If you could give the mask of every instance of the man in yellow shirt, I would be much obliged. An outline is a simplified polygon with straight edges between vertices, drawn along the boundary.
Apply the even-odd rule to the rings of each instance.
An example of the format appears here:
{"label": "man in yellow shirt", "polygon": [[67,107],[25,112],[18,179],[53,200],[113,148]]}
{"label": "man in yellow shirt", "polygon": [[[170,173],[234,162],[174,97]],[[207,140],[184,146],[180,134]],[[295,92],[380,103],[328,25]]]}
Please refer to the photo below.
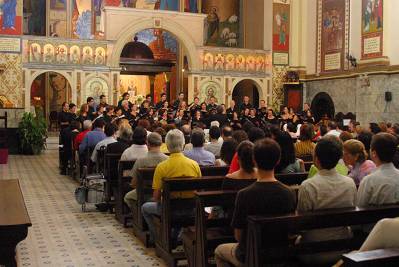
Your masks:
{"label": "man in yellow shirt", "polygon": [[[163,185],[162,180],[166,178],[191,177],[201,177],[201,171],[198,163],[186,157],[182,153],[185,142],[183,133],[179,130],[175,129],[168,132],[166,136],[166,144],[169,151],[171,153],[169,159],[159,163],[155,170],[152,187],[153,189],[153,202],[146,202],[142,207],[142,214],[148,225],[150,232],[150,240],[154,241],[155,235],[153,216],[155,215],[159,216],[161,213],[161,194]],[[193,193],[187,192],[182,192],[173,196],[175,198],[184,198],[191,197]],[[174,214],[178,216],[183,214]]]}

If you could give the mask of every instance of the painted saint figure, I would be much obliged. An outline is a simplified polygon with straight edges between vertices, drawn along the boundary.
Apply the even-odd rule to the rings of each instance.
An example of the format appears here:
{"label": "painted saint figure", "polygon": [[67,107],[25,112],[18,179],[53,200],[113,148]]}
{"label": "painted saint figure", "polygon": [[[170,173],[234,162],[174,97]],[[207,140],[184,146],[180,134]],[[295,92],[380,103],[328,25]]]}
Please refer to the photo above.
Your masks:
{"label": "painted saint figure", "polygon": [[17,0],[4,0],[3,4],[0,7],[2,10],[2,24],[1,28],[4,30],[6,29],[10,29],[15,30],[15,26],[16,10]]}
{"label": "painted saint figure", "polygon": [[208,40],[210,40],[216,32],[216,36],[220,35],[219,34],[219,21],[220,21],[219,17],[217,13],[217,9],[216,7],[212,7],[210,12],[207,17],[208,31]]}

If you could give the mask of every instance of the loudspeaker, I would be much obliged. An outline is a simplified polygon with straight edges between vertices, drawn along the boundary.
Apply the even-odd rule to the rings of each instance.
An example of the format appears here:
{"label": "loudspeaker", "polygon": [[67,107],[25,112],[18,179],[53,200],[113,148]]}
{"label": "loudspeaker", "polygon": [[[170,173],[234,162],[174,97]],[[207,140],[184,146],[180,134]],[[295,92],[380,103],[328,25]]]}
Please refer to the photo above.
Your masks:
{"label": "loudspeaker", "polygon": [[388,102],[392,101],[392,92],[387,91],[386,93],[385,91],[385,101]]}

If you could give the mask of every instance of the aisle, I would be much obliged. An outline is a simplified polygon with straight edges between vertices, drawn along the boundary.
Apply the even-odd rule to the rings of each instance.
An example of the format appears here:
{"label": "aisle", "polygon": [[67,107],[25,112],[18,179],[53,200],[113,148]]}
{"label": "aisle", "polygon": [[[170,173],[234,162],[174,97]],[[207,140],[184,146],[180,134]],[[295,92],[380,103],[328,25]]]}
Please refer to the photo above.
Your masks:
{"label": "aisle", "polygon": [[102,266],[141,266],[164,266],[162,261],[155,256],[153,250],[146,250],[134,236],[131,229],[125,229],[114,219],[114,215],[106,213],[92,212],[82,213],[79,205],[75,202],[73,193],[77,183],[67,176],[58,175],[58,153],[56,149],[49,149],[39,156],[10,156],[8,165],[0,165],[0,179],[19,179],[29,214],[33,225],[30,229],[27,239],[18,245],[18,260],[21,266],[54,266],[59,267]]}

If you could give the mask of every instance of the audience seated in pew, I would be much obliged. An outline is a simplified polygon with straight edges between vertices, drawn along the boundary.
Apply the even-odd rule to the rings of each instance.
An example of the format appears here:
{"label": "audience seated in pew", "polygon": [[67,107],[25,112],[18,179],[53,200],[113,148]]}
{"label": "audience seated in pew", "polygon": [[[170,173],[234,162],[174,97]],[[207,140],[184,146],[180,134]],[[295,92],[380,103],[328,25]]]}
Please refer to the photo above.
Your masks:
{"label": "audience seated in pew", "polygon": [[237,195],[235,207],[232,222],[235,237],[238,243],[223,244],[218,246],[215,251],[215,258],[218,267],[229,266],[241,266],[245,261],[246,245],[247,215],[285,214],[294,211],[296,206],[294,193],[289,188],[276,180],[274,174],[274,169],[278,163],[281,155],[281,151],[279,146],[273,139],[263,139],[255,143],[254,154],[254,158],[257,169],[257,175],[258,181],[250,186],[240,191]]}
{"label": "audience seated in pew", "polygon": [[81,132],[75,137],[74,142],[74,149],[77,151],[79,151],[80,144],[81,144],[83,140],[87,133],[91,131],[92,127],[92,121],[90,120],[86,120],[84,121],[83,122],[83,131]]}
{"label": "audience seated in pew", "polygon": [[205,134],[203,130],[200,128],[194,128],[191,135],[191,139],[192,149],[184,151],[184,155],[188,158],[189,158],[197,162],[199,165],[204,166],[210,166],[215,164],[215,155],[208,151],[204,149],[205,138]]}
{"label": "audience seated in pew", "polygon": [[376,205],[399,204],[399,170],[395,168],[392,162],[394,158],[398,144],[398,139],[393,135],[386,133],[379,133],[374,135],[371,142],[371,158],[377,166],[376,170],[364,178],[360,183],[358,191],[357,205],[361,207],[372,205]]}
{"label": "audience seated in pew", "polygon": [[285,152],[281,154],[281,158],[279,163],[276,167],[276,172],[285,174],[286,173],[295,173],[304,172],[305,168],[303,160],[296,158],[295,153],[295,149],[293,141],[289,133],[285,132],[281,132],[280,134],[276,136],[276,139],[275,139],[280,146],[281,150]]}
{"label": "audience seated in pew", "polygon": [[[335,168],[342,155],[342,141],[333,135],[327,135],[320,140],[317,144],[315,150],[314,162],[319,170],[315,176],[303,182],[299,189],[297,210],[301,212],[354,207],[356,204],[356,195],[357,189],[353,179],[339,174]],[[352,237],[351,229],[346,227],[306,231],[297,242],[312,242],[319,241],[347,239]],[[308,266],[319,265],[337,261],[344,252],[340,251],[339,252],[323,253],[301,256],[301,260]]]}
{"label": "audience seated in pew", "polygon": [[[182,152],[184,147],[185,141],[183,133],[179,130],[175,129],[168,132],[166,138],[166,142],[168,150],[171,154],[169,158],[161,163],[156,167],[153,179],[153,201],[145,203],[142,207],[142,214],[149,228],[150,234],[150,241],[154,242],[155,238],[155,230],[153,216],[160,216],[161,212],[161,201],[162,179],[167,178],[171,178],[190,177],[197,178],[201,177],[201,171],[198,163],[184,156]],[[177,197],[182,198],[191,197],[191,192],[182,192],[177,195],[171,197]],[[187,214],[179,214],[179,210],[175,210],[173,216],[184,216]],[[176,229],[174,238],[177,238],[177,231],[181,229]]]}
{"label": "audience seated in pew", "polygon": [[[239,145],[242,141],[244,141],[248,139],[253,143],[257,142],[256,141],[266,137],[266,135],[264,131],[263,131],[259,128],[255,127],[250,123],[253,126],[248,130],[248,134],[244,131],[238,130],[240,131],[236,131],[233,135],[233,138],[235,138]],[[237,152],[235,154],[230,165],[229,173],[233,173],[238,170],[240,169]]]}
{"label": "audience seated in pew", "polygon": [[81,155],[85,154],[87,149],[94,149],[94,148],[97,144],[99,142],[106,138],[106,136],[104,132],[105,123],[103,119],[98,119],[93,122],[93,130],[89,131],[84,137],[82,142],[79,146],[79,154]]}
{"label": "audience seated in pew", "polygon": [[205,150],[206,150],[212,153],[217,158],[219,158],[220,157],[221,147],[223,143],[223,139],[221,140],[220,141],[221,132],[219,127],[215,126],[211,126],[209,130],[209,135],[210,141],[209,143],[205,145]]}
{"label": "audience seated in pew", "polygon": [[128,120],[121,120],[122,123],[119,124],[119,129],[117,132],[117,142],[109,144],[106,149],[106,153],[118,154],[122,154],[131,144],[132,137],[133,133],[132,128],[129,123],[125,123],[123,122]]}
{"label": "audience seated in pew", "polygon": [[230,165],[234,155],[236,153],[236,149],[238,145],[237,141],[235,139],[231,138],[227,138],[223,143],[221,147],[220,154],[220,158],[215,160],[215,166],[228,166]]}
{"label": "audience seated in pew", "polygon": [[124,198],[125,203],[132,209],[132,207],[137,199],[137,194],[136,189],[137,178],[140,174],[138,170],[141,168],[156,167],[159,163],[164,161],[168,159],[169,157],[162,153],[160,150],[162,143],[162,136],[154,132],[148,135],[147,140],[148,151],[144,157],[137,159],[130,174],[132,178],[131,182],[131,186],[133,190],[126,194]]}
{"label": "audience seated in pew", "polygon": [[139,126],[134,129],[132,139],[132,145],[124,151],[121,157],[121,160],[126,161],[134,161],[145,156],[148,151],[147,144],[146,146],[147,136],[147,131],[144,127]]}
{"label": "audience seated in pew", "polygon": [[298,140],[295,144],[295,156],[304,160],[311,159],[316,145],[312,140],[314,136],[314,128],[312,124],[302,124],[300,128],[300,134],[298,138]]}
{"label": "audience seated in pew", "polygon": [[343,151],[343,159],[346,165],[350,170],[350,172],[348,176],[354,179],[356,185],[358,186],[363,178],[368,175],[375,170],[376,166],[373,161],[367,160],[368,154],[365,149],[364,145],[359,140],[351,139],[344,142]]}
{"label": "audience seated in pew", "polygon": [[226,174],[226,178],[231,179],[256,179],[254,164],[253,157],[253,151],[254,145],[252,142],[248,141],[244,141],[238,145],[237,150],[237,155],[240,167],[240,169],[234,172],[227,175]]}
{"label": "audience seated in pew", "polygon": [[97,162],[97,154],[101,147],[107,147],[109,144],[117,142],[116,138],[117,126],[113,124],[108,124],[104,126],[106,127],[105,128],[104,132],[106,136],[106,138],[99,142],[95,147],[91,156],[91,161],[93,162]]}

